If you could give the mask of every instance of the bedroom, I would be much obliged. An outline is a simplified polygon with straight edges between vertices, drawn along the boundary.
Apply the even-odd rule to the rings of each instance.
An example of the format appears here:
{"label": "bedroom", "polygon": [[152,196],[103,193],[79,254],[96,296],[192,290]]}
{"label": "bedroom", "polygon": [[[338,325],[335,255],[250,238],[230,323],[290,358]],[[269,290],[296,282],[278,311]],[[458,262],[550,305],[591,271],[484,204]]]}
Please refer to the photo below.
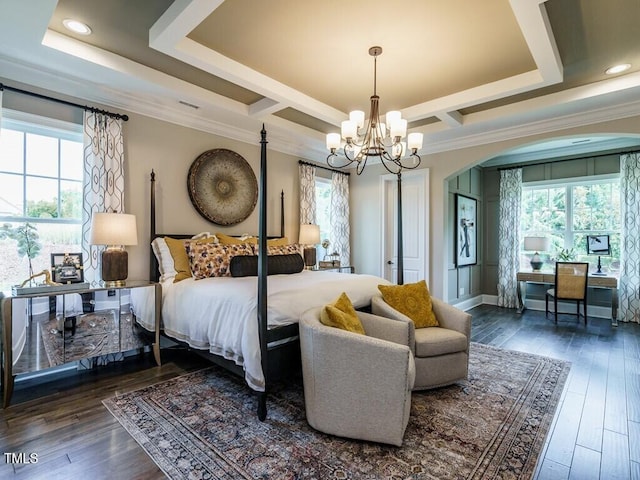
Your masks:
{"label": "bedroom", "polygon": [[[147,103],[147,110],[126,103],[129,93],[113,102],[107,102],[106,87],[95,88],[83,82],[65,84],[64,80],[76,67],[77,59],[70,61],[62,78],[51,78],[51,64],[42,70],[36,67],[42,52],[31,58],[23,57],[18,61],[9,57],[12,52],[20,52],[15,43],[33,44],[35,38],[42,35],[55,9],[55,2],[30,2],[34,12],[26,11],[10,2],[3,6],[3,21],[12,23],[12,28],[3,28],[3,35],[15,35],[21,40],[2,43],[13,46],[2,53],[1,82],[82,103],[94,104],[118,112],[127,113],[131,119],[126,123],[127,146],[126,211],[137,215],[140,238],[148,231],[148,176],[152,167],[158,172],[161,210],[160,226],[173,231],[190,232],[212,230],[192,207],[183,180],[190,163],[202,152],[211,148],[227,148],[241,154],[257,170],[259,121],[253,118],[230,129],[237,134],[217,132],[220,123],[205,121],[188,107],[165,107],[165,114]],[[422,154],[424,167],[429,168],[430,268],[427,279],[434,295],[454,303],[468,298],[459,299],[458,288],[466,287],[450,280],[453,271],[446,247],[450,238],[448,219],[451,206],[448,183],[472,167],[515,147],[559,137],[583,137],[587,135],[608,134],[640,136],[638,117],[633,111],[635,96],[630,102],[612,94],[607,101],[608,111],[600,104],[602,116],[593,115],[586,124],[581,124],[573,116],[562,118],[550,113],[545,120],[516,132],[505,129],[489,143],[475,144],[482,133],[466,138],[466,126],[458,128],[460,137],[451,132],[449,139],[443,134],[432,152],[428,139]],[[380,204],[379,177],[383,170],[372,164],[361,177],[352,179],[352,262],[358,272],[379,274],[381,270],[381,248],[378,236],[370,233],[378,231],[381,220],[376,209],[366,207]],[[271,192],[285,191],[286,233],[295,239],[298,230],[297,213],[298,184],[297,159],[302,158],[323,164],[325,155],[322,135],[314,133],[309,140],[309,151],[315,152],[312,158],[297,137],[289,141],[275,119],[269,154],[269,188]],[[78,123],[78,111],[31,100],[4,92],[4,107],[39,112]],[[149,246],[141,242],[130,248],[130,278],[148,278]],[[364,82],[350,95],[366,102],[370,93],[371,67],[366,51],[368,43],[362,49],[362,66],[357,68]],[[229,229],[229,233],[241,233],[256,228],[258,215],[255,211],[246,221],[247,228]],[[277,200],[271,199],[269,230],[277,230]],[[471,288],[472,298],[491,293],[481,282]],[[18,34],[15,30],[33,13],[34,25]],[[153,90],[151,96],[164,106],[164,94]],[[391,93],[381,87],[383,109]],[[391,61],[391,50],[386,50],[379,64]],[[634,81],[638,73],[631,73],[622,78]],[[634,86],[625,86],[632,95],[638,88]],[[307,127],[298,127],[294,132],[307,131]],[[57,2],[61,7],[75,2]]]}

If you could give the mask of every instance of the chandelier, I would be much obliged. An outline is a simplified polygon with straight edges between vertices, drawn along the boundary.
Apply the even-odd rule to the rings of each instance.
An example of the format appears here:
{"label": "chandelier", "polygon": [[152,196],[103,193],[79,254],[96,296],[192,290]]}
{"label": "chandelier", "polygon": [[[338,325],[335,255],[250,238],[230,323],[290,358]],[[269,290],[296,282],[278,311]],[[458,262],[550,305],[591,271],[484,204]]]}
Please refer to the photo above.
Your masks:
{"label": "chandelier", "polygon": [[[417,152],[422,147],[423,139],[423,134],[418,132],[410,133],[406,142],[402,140],[407,136],[407,120],[401,118],[401,111],[390,111],[385,115],[386,124],[380,121],[379,104],[379,97],[376,92],[376,74],[377,58],[382,52],[382,47],[374,46],[369,49],[369,54],[374,57],[374,85],[373,94],[370,98],[370,112],[365,129],[365,112],[357,110],[349,113],[349,120],[342,121],[341,128],[341,134],[335,133],[328,133],[326,139],[326,144],[330,152],[327,158],[327,162],[331,167],[342,168],[356,163],[356,171],[359,176],[364,169],[369,157],[379,157],[386,170],[394,174],[400,174],[403,169],[413,169],[418,167],[421,160]],[[342,142],[341,137],[344,141],[341,157],[336,153],[341,146]]]}

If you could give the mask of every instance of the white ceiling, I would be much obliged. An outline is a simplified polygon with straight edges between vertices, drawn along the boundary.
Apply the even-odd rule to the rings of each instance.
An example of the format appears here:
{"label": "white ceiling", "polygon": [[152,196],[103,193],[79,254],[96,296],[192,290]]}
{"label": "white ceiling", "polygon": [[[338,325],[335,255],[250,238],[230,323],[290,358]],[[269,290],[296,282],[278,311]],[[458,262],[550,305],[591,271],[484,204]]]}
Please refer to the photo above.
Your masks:
{"label": "white ceiling", "polygon": [[[411,129],[425,134],[424,154],[542,133],[552,134],[557,129],[636,115],[640,104],[640,51],[637,47],[637,26],[640,21],[640,1],[595,2],[591,0],[399,0],[392,2],[375,0],[271,1],[239,0],[0,0],[0,78],[16,81],[120,109],[154,117],[255,144],[263,122],[268,127],[270,148],[320,162],[325,158],[324,135],[337,130],[351,108],[368,109],[369,96],[373,93],[373,64],[368,48],[379,44],[384,50],[378,61],[378,89],[382,111],[400,108]],[[628,147],[640,143],[637,138],[609,136],[559,140],[506,153],[494,163]],[[62,28],[62,19],[72,17],[85,22],[94,30],[88,38],[71,33]],[[632,62],[632,70],[612,78],[603,75],[606,67],[619,62]]]}

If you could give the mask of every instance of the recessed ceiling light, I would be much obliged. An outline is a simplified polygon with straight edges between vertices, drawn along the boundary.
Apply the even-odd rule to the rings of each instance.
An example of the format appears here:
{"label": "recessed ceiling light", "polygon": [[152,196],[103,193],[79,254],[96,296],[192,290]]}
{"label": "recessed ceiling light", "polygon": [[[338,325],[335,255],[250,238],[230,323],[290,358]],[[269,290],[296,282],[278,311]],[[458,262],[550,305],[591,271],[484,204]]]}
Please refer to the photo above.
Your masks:
{"label": "recessed ceiling light", "polygon": [[627,63],[623,64],[621,64],[610,67],[605,70],[605,73],[609,75],[621,73],[631,68],[631,64]]}
{"label": "recessed ceiling light", "polygon": [[89,26],[79,21],[72,19],[64,19],[63,22],[64,27],[73,32],[78,34],[85,35],[90,35],[92,31]]}

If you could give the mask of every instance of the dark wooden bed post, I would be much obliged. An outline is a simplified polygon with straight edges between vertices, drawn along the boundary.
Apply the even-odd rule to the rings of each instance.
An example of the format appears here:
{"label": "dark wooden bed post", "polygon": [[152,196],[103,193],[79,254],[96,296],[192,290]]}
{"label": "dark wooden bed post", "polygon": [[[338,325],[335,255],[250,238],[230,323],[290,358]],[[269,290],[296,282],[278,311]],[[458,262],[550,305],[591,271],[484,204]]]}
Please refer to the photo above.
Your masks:
{"label": "dark wooden bed post", "polygon": [[152,169],[150,177],[150,234],[149,245],[151,249],[150,256],[150,265],[149,263],[150,271],[149,280],[152,281],[157,278],[157,263],[155,260],[155,256],[151,247],[152,242],[155,238],[156,230],[156,217],[155,212],[156,208],[155,191],[155,171]]}
{"label": "dark wooden bed post", "polygon": [[280,210],[281,214],[280,216],[281,220],[280,231],[280,236],[281,238],[285,236],[285,231],[284,210],[284,190],[282,190],[280,200],[281,198],[280,206]]}
{"label": "dark wooden bed post", "polygon": [[258,406],[257,413],[260,421],[265,421],[267,413],[266,401],[267,387],[268,359],[267,342],[267,164],[266,147],[267,143],[264,123],[261,132],[260,182],[259,197],[259,225],[258,242],[259,246],[258,267],[258,311],[257,316],[262,369],[265,382],[265,392],[258,392]]}

